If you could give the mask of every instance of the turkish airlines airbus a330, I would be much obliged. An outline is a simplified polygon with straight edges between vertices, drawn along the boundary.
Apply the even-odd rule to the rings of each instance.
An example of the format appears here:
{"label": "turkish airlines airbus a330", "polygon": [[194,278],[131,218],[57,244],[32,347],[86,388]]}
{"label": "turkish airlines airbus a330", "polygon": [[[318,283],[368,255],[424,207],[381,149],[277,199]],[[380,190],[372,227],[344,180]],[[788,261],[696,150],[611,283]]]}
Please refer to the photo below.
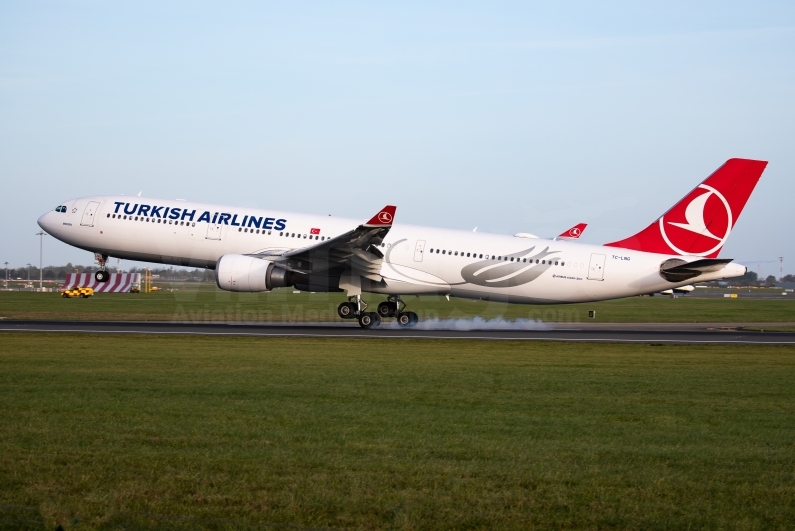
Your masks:
{"label": "turkish airlines airbus a330", "polygon": [[[100,266],[95,279],[104,283],[110,278],[105,266],[108,257],[215,269],[219,288],[239,292],[265,292],[281,286],[316,292],[346,292],[348,299],[337,308],[341,318],[356,318],[365,329],[378,326],[382,317],[395,317],[401,326],[412,327],[417,321],[416,313],[407,310],[401,295],[441,295],[525,304],[556,304],[604,300],[657,292],[701,281],[717,280],[745,275],[746,268],[718,256],[767,164],[757,160],[731,159],[649,226],[633,236],[601,246],[579,243],[575,240],[582,228],[549,240],[525,234],[510,236],[398,224],[393,224],[396,208],[388,205],[365,223],[349,219],[124,196],[92,196],[67,201],[37,220],[42,229],[66,243],[95,253]],[[376,312],[368,312],[361,293],[385,294],[388,300],[379,305]]]}

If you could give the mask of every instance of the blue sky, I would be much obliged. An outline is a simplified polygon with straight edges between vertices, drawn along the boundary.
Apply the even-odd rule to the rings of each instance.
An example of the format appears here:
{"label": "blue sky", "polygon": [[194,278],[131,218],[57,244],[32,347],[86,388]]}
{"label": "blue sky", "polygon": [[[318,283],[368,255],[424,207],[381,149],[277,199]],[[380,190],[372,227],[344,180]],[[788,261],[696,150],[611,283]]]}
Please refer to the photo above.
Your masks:
{"label": "blue sky", "polygon": [[[123,193],[366,218],[389,202],[398,205],[398,221],[509,234],[521,231],[551,236],[581,220],[590,223],[583,240],[597,244],[629,236],[650,223],[729,157],[769,159],[770,164],[721,255],[742,260],[775,260],[781,255],[795,267],[792,204],[795,194],[795,2],[625,3],[429,3],[206,3],[4,2],[0,6],[0,177],[2,181],[0,259],[16,266],[38,261],[37,217],[68,197]],[[47,240],[44,263],[91,263],[89,253]],[[778,265],[764,264],[764,273],[777,273]]]}

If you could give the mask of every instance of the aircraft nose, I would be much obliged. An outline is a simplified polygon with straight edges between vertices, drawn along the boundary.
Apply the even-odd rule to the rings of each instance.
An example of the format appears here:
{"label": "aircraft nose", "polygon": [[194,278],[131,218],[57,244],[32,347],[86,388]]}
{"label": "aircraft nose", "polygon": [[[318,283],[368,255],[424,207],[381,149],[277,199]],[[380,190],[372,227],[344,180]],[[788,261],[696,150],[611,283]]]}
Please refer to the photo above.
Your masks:
{"label": "aircraft nose", "polygon": [[46,232],[51,232],[52,220],[52,212],[47,212],[39,217],[37,221],[38,225]]}

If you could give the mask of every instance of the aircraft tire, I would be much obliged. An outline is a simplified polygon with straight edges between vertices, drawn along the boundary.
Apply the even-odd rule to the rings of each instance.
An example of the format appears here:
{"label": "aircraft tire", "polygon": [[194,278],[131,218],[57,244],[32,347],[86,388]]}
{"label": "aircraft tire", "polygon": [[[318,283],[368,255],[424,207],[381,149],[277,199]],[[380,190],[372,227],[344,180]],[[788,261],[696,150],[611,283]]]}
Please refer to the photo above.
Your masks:
{"label": "aircraft tire", "polygon": [[397,306],[394,302],[384,301],[379,304],[377,308],[377,312],[381,318],[391,317],[395,316]]}
{"label": "aircraft tire", "polygon": [[409,313],[401,313],[397,315],[397,322],[400,327],[405,328],[413,326],[413,322]]}
{"label": "aircraft tire", "polygon": [[349,302],[342,302],[338,307],[338,314],[340,318],[345,319],[351,319],[356,317],[356,308],[354,304]]}
{"label": "aircraft tire", "polygon": [[108,281],[110,277],[110,274],[106,271],[100,270],[95,273],[95,280],[100,283],[104,283]]}
{"label": "aircraft tire", "polygon": [[368,329],[372,329],[377,328],[380,324],[381,320],[377,313],[373,312],[365,312],[359,316],[359,323],[362,328]]}
{"label": "aircraft tire", "polygon": [[414,312],[407,312],[410,317],[411,321],[411,325],[409,326],[414,326],[419,322],[419,318],[417,314]]}

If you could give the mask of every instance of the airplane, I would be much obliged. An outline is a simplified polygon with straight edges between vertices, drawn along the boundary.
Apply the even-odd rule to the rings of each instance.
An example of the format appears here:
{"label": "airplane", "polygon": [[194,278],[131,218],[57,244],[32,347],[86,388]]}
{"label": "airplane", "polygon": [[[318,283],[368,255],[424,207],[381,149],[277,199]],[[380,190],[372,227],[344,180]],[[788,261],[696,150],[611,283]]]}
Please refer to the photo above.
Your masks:
{"label": "airplane", "polygon": [[[394,223],[396,206],[386,206],[364,223],[351,219],[126,196],[90,196],[66,201],[37,220],[41,228],[65,243],[94,253],[101,268],[96,272],[96,281],[105,282],[110,278],[106,266],[108,257],[215,269],[218,288],[235,292],[265,292],[281,287],[318,292],[345,292],[348,300],[340,304],[337,312],[342,319],[357,319],[362,328],[376,328],[383,318],[394,317],[402,328],[415,326],[419,318],[400,297],[414,295],[439,295],[523,304],[551,304],[591,302],[659,292],[698,282],[743,276],[747,268],[718,256],[768,162],[731,158],[648,227],[625,239],[595,246],[564,239],[530,239],[519,237]],[[378,305],[377,312],[368,311],[362,293],[387,295],[387,300]]]}
{"label": "airplane", "polygon": [[691,284],[692,285],[687,285],[669,289],[661,291],[660,294],[663,295],[668,295],[674,297],[678,295],[684,295],[691,292],[695,290],[695,286]]}

